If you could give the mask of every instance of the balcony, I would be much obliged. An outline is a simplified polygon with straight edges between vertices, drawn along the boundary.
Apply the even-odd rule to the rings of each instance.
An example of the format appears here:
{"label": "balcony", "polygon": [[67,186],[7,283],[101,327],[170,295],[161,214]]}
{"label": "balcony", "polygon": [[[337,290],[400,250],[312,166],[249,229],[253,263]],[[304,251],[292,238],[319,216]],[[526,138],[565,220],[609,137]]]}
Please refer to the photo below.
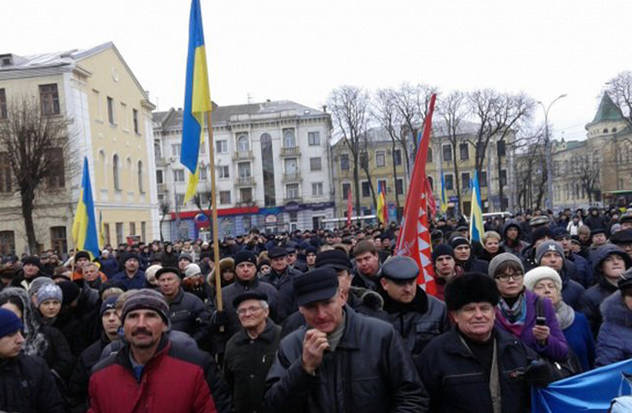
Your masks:
{"label": "balcony", "polygon": [[253,200],[246,200],[244,201],[240,201],[235,203],[235,206],[238,207],[254,207],[256,206],[256,202]]}
{"label": "balcony", "polygon": [[301,181],[302,177],[300,172],[296,171],[297,172],[285,173],[283,174],[282,178],[283,182],[294,182]]}
{"label": "balcony", "polygon": [[289,194],[285,194],[284,199],[284,203],[294,202],[299,203],[303,202],[302,201],[302,197],[300,195],[291,193]]}
{"label": "balcony", "polygon": [[248,176],[244,177],[238,177],[235,182],[235,186],[254,186],[256,183],[255,178],[252,176]]}
{"label": "balcony", "polygon": [[254,155],[251,149],[250,151],[235,152],[233,153],[232,158],[233,161],[252,160],[254,159]]}
{"label": "balcony", "polygon": [[157,183],[157,190],[159,193],[163,193],[168,192],[168,188],[167,184],[163,183],[159,183],[158,185]]}
{"label": "balcony", "polygon": [[280,151],[280,156],[285,157],[287,157],[292,156],[292,157],[301,155],[300,150],[301,149],[297,146],[293,147],[282,147]]}
{"label": "balcony", "polygon": [[156,167],[166,167],[168,164],[168,159],[167,159],[163,157],[155,157]]}

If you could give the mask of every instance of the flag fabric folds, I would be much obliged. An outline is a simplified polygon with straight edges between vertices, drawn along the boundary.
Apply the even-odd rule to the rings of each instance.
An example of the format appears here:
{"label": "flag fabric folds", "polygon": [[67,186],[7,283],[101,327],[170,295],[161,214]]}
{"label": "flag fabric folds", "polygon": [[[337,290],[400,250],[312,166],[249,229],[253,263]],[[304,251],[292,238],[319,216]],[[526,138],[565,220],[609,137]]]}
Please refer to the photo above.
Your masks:
{"label": "flag fabric folds", "polygon": [[426,194],[426,198],[428,201],[428,207],[430,210],[431,218],[436,215],[437,210],[436,206],[436,202],[432,191],[432,187],[429,178],[426,178],[425,187]]}
{"label": "flag fabric folds", "polygon": [[195,194],[199,179],[198,160],[200,147],[204,142],[204,118],[206,113],[211,111],[210,89],[208,79],[208,74],[202,21],[199,0],[192,0],[190,12],[188,53],[187,59],[182,141],[180,162],[189,170],[190,174],[184,201],[188,202]]}
{"label": "flag fabric folds", "polygon": [[84,250],[89,252],[93,258],[100,256],[97,231],[97,223],[95,217],[94,205],[87,157],[84,157],[82,182],[78,201],[72,228],[72,235],[76,250]]}
{"label": "flag fabric folds", "polygon": [[474,177],[471,183],[472,195],[471,202],[470,225],[470,243],[476,242],[482,243],[482,239],[484,231],[482,212],[482,205],[480,193],[480,189],[477,170],[474,170]]}
{"label": "flag fabric folds", "polygon": [[431,257],[431,248],[429,226],[429,221],[427,213],[428,202],[425,187],[426,176],[425,171],[428,149],[430,141],[432,118],[436,99],[436,95],[432,94],[422,134],[415,159],[404,210],[400,233],[396,245],[396,254],[409,256],[416,261],[420,269],[417,283],[431,295],[437,294]]}
{"label": "flag fabric folds", "polygon": [[352,207],[352,192],[350,187],[347,196],[347,227],[351,227],[352,219],[353,208]]}
{"label": "flag fabric folds", "polygon": [[103,220],[102,211],[99,211],[99,246],[100,248],[104,248],[106,243],[105,226]]}
{"label": "flag fabric folds", "polygon": [[378,221],[384,225],[386,225],[388,221],[388,213],[386,204],[384,190],[383,185],[378,184],[378,188],[377,211],[377,215]]}
{"label": "flag fabric folds", "polygon": [[443,214],[445,214],[448,208],[446,193],[445,188],[445,180],[444,175],[445,174],[441,173],[441,198],[440,209]]}

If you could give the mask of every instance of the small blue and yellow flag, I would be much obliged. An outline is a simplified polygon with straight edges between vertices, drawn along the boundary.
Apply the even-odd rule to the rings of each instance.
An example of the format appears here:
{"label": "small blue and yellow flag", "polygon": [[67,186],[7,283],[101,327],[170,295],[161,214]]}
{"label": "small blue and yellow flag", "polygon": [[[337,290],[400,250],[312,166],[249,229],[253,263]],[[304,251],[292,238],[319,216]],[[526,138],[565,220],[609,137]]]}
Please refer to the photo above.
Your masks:
{"label": "small blue and yellow flag", "polygon": [[385,200],[384,188],[378,182],[377,212],[377,217],[379,222],[385,225],[388,223],[388,215],[387,206]]}
{"label": "small blue and yellow flag", "polygon": [[470,226],[470,241],[471,245],[475,241],[482,243],[482,238],[484,234],[484,229],[482,213],[482,204],[477,172],[475,169],[474,174],[471,184],[472,194],[471,203]]}
{"label": "small blue and yellow flag", "polygon": [[204,143],[203,135],[205,114],[212,109],[210,97],[210,92],[202,21],[199,0],[192,0],[190,12],[189,35],[188,53],[186,72],[185,98],[183,120],[182,147],[180,162],[189,170],[190,175],[184,199],[185,204],[195,195],[199,178],[198,161],[200,145]]}
{"label": "small blue and yellow flag", "polygon": [[441,212],[445,214],[448,208],[447,197],[446,198],[445,185],[445,180],[444,175],[445,174],[441,173],[441,198],[440,203],[441,201],[440,208]]}
{"label": "small blue and yellow flag", "polygon": [[80,193],[72,228],[72,235],[76,250],[84,250],[89,252],[93,258],[100,256],[98,240],[97,229],[91,185],[88,162],[87,157],[84,157],[83,173]]}

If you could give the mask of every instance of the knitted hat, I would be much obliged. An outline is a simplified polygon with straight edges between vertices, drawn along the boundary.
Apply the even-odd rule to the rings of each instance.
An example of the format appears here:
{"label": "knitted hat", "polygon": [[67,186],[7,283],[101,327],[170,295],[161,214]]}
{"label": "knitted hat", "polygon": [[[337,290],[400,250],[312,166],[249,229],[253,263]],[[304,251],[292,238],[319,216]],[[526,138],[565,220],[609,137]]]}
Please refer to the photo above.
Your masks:
{"label": "knitted hat", "polygon": [[9,310],[0,307],[0,338],[10,335],[22,329],[23,325],[21,321],[16,314]]}
{"label": "knitted hat", "polygon": [[550,251],[555,252],[561,257],[563,258],[565,257],[564,252],[562,247],[559,243],[555,241],[549,240],[539,245],[536,250],[536,263],[539,264],[544,254]]}
{"label": "knitted hat", "polygon": [[455,311],[470,303],[487,302],[494,306],[498,303],[499,295],[495,282],[493,280],[481,273],[466,273],[464,276],[455,278],[452,282],[448,283],[445,289],[445,300],[448,311]]}
{"label": "knitted hat", "polygon": [[105,301],[102,302],[100,309],[100,316],[104,316],[103,315],[106,311],[111,309],[115,309],[115,305],[119,295],[109,296]]}
{"label": "knitted hat", "polygon": [[41,263],[39,258],[36,256],[27,256],[22,259],[22,261],[23,265],[30,264],[38,267],[39,268],[41,267]]}
{"label": "knitted hat", "polygon": [[28,292],[31,297],[36,295],[39,290],[40,289],[44,286],[48,284],[54,284],[54,282],[51,278],[43,276],[40,276],[36,278],[30,283]]}
{"label": "knitted hat", "polygon": [[85,251],[81,250],[83,251],[78,251],[74,256],[74,261],[76,262],[81,258],[85,258],[89,260],[91,260],[90,255],[87,251]]}
{"label": "knitted hat", "polygon": [[156,264],[149,266],[145,271],[145,275],[146,279],[149,283],[153,283],[156,279],[156,274],[158,270],[162,268],[162,266],[157,264]]}
{"label": "knitted hat", "polygon": [[437,260],[440,256],[447,255],[448,255],[454,258],[454,253],[453,249],[450,245],[444,244],[439,244],[433,249],[432,254],[432,258],[433,262]]}
{"label": "knitted hat", "polygon": [[193,263],[193,259],[191,255],[187,253],[181,253],[177,261],[184,260],[182,259],[187,260],[192,263]]}
{"label": "knitted hat", "polygon": [[123,264],[125,264],[128,260],[133,259],[140,263],[140,259],[139,259],[138,255],[135,254],[130,252],[130,253],[125,254],[123,258]]}
{"label": "knitted hat", "polygon": [[36,297],[38,305],[39,305],[48,300],[56,300],[61,302],[63,298],[62,289],[57,285],[51,282],[42,286],[36,293]]}
{"label": "knitted hat", "polygon": [[57,284],[61,289],[63,298],[62,302],[64,305],[68,305],[78,298],[80,294],[80,287],[75,283],[71,281],[62,281]]}
{"label": "knitted hat", "polygon": [[494,278],[497,270],[500,265],[508,261],[516,263],[522,270],[524,273],[524,267],[522,262],[515,254],[505,252],[497,255],[493,258],[489,264],[488,269],[488,273],[489,277]]}
{"label": "knitted hat", "polygon": [[552,268],[545,266],[539,266],[529,271],[525,274],[523,282],[526,288],[532,291],[538,282],[544,279],[549,279],[553,281],[555,285],[559,292],[563,291],[562,290],[562,280],[557,271]]}
{"label": "knitted hat", "polygon": [[533,244],[537,241],[546,237],[551,238],[552,236],[550,229],[548,226],[543,226],[545,227],[540,227],[532,231],[531,238],[532,244]]}
{"label": "knitted hat", "polygon": [[244,262],[248,262],[254,264],[256,267],[257,261],[256,255],[253,252],[245,250],[241,250],[243,251],[240,251],[236,254],[234,259],[235,267],[241,263]]}
{"label": "knitted hat", "polygon": [[124,323],[126,317],[131,311],[141,309],[147,309],[156,311],[167,325],[169,325],[169,319],[168,317],[169,307],[162,294],[156,291],[149,289],[141,289],[129,297],[125,302],[122,309],[122,313],[121,322]]}
{"label": "knitted hat", "polygon": [[465,245],[470,246],[470,244],[467,239],[461,236],[456,236],[452,238],[450,242],[450,246],[454,249],[461,245]]}
{"label": "knitted hat", "polygon": [[201,269],[198,264],[190,263],[186,268],[184,274],[184,278],[195,276],[201,274]]}

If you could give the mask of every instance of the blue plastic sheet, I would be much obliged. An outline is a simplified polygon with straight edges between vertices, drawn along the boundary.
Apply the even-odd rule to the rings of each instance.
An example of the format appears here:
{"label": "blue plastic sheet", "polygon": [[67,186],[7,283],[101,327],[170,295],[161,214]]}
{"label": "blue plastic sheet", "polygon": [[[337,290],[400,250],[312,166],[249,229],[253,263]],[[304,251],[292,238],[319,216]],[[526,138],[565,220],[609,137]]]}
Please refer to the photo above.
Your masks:
{"label": "blue plastic sheet", "polygon": [[582,412],[607,412],[612,399],[618,396],[632,394],[632,390],[627,380],[623,377],[623,373],[632,373],[632,359],[630,359],[598,368],[581,374],[551,383],[545,388],[532,390],[532,413],[553,413],[562,412],[567,413]]}

